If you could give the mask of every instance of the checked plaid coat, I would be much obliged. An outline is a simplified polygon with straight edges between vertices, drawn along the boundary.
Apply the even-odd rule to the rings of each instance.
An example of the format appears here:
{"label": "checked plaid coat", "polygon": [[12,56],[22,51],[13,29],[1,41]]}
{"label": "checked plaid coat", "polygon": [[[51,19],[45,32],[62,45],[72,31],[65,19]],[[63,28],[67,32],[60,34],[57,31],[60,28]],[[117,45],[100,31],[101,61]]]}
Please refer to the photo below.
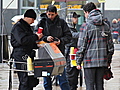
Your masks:
{"label": "checked plaid coat", "polygon": [[83,61],[84,68],[100,67],[104,67],[108,66],[109,63],[111,63],[113,52],[114,54],[114,47],[112,39],[111,32],[108,25],[104,22],[103,22],[102,18],[103,20],[101,12],[97,9],[95,9],[90,12],[86,23],[82,25],[81,29],[80,27],[80,32],[78,42],[78,47],[79,49],[76,55],[77,64],[80,65],[81,65],[82,61]]}

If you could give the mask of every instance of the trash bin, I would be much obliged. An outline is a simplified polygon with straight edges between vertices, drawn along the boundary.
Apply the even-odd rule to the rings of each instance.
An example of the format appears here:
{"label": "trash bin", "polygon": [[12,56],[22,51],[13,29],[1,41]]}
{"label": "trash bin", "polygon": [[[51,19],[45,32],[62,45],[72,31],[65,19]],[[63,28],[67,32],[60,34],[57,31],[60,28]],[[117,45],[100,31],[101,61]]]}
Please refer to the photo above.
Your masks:
{"label": "trash bin", "polygon": [[[3,60],[1,59],[6,59],[4,60],[9,59],[8,46],[8,35],[6,34],[0,34],[0,64],[2,61]],[[3,46],[2,48],[2,44],[3,42]],[[3,58],[2,57],[2,53],[3,54]],[[2,52],[2,50],[3,50],[3,51]]]}

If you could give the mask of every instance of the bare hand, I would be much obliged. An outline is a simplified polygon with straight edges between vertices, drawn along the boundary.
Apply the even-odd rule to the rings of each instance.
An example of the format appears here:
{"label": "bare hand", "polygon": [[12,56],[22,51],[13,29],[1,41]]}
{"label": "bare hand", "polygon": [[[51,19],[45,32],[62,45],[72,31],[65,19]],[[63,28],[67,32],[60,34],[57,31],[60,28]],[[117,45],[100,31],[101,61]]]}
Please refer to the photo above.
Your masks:
{"label": "bare hand", "polygon": [[81,69],[83,68],[79,65],[77,65],[76,67],[77,69]]}
{"label": "bare hand", "polygon": [[56,43],[54,44],[58,45],[60,44],[60,39],[59,41],[55,41],[52,43]]}
{"label": "bare hand", "polygon": [[36,33],[39,39],[43,37],[43,34],[42,33],[38,34],[40,33]]}
{"label": "bare hand", "polygon": [[47,39],[47,41],[52,42],[54,38],[52,36],[48,36]]}

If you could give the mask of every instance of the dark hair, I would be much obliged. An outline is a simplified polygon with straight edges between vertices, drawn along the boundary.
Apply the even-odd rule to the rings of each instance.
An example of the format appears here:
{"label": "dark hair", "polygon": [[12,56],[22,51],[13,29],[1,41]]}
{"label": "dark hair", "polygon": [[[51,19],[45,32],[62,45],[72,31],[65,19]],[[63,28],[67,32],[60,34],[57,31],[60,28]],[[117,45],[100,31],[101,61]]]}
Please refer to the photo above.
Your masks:
{"label": "dark hair", "polygon": [[46,11],[49,12],[53,12],[57,13],[57,9],[54,5],[50,5],[48,6]]}
{"label": "dark hair", "polygon": [[77,18],[81,16],[79,15],[75,12],[73,12],[73,18]]}
{"label": "dark hair", "polygon": [[96,9],[96,5],[92,2],[89,3],[86,3],[88,4],[84,5],[83,9],[85,12],[89,12],[93,10],[94,9]]}

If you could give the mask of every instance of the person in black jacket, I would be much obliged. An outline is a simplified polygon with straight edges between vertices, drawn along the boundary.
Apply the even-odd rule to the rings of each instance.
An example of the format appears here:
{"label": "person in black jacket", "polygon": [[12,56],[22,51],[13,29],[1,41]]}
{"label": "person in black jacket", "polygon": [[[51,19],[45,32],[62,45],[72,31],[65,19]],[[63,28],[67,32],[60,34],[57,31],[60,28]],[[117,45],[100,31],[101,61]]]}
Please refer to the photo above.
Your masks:
{"label": "person in black jacket", "polygon": [[[40,34],[34,34],[31,28],[30,24],[32,24],[36,18],[36,14],[34,10],[32,9],[30,9],[26,11],[24,15],[24,18],[19,20],[12,28],[11,35],[11,44],[13,48],[13,51],[11,56],[16,60],[14,61],[20,62],[15,64],[16,65],[16,69],[23,70],[27,70],[27,63],[26,65],[27,60],[24,58],[22,58],[26,56],[24,55],[30,56],[32,59],[33,60],[35,55],[35,51],[33,51],[33,49],[37,49],[38,48],[36,42],[36,41],[40,39],[43,35],[42,33]],[[28,76],[28,73],[26,72],[19,72],[17,71],[18,76],[19,80],[19,90],[33,90],[33,86],[34,88],[39,82],[39,80],[33,76]]]}
{"label": "person in black jacket", "polygon": [[70,48],[73,47],[76,49],[77,49],[77,44],[79,36],[79,32],[75,29],[77,28],[75,27],[78,21],[78,17],[81,15],[77,15],[76,12],[72,12],[68,13],[68,14],[66,18],[66,21],[69,27],[72,34],[72,38],[69,44],[66,44],[66,55],[67,63],[66,70],[69,83],[70,87],[70,90],[77,90],[78,80],[78,76],[80,71],[75,67],[77,66],[73,66],[71,65],[70,54],[69,56],[70,52]]}
{"label": "person in black jacket", "polygon": [[108,18],[104,18],[103,21],[109,25],[109,29],[111,27],[110,22],[109,23]]}
{"label": "person in black jacket", "polygon": [[[46,13],[46,17],[39,21],[38,25],[36,26],[36,30],[40,27],[44,28],[43,29],[43,34],[44,36],[42,38],[43,41],[50,43],[50,42],[54,42],[60,50],[64,56],[65,50],[65,44],[69,43],[69,42],[71,39],[71,33],[67,24],[63,19],[60,19],[57,13],[57,8],[55,6],[51,5],[50,4],[47,8]],[[62,90],[70,90],[67,78],[66,77],[65,69],[63,73],[61,76],[59,74],[57,77],[59,80],[59,84]],[[52,90],[52,86],[51,77],[44,77],[44,86],[45,90]],[[54,40],[56,37],[58,41],[54,41]]]}
{"label": "person in black jacket", "polygon": [[119,24],[117,20],[118,19],[113,19],[112,22],[111,29],[113,37],[113,41],[116,45],[118,42],[119,31],[120,27],[119,29]]}

